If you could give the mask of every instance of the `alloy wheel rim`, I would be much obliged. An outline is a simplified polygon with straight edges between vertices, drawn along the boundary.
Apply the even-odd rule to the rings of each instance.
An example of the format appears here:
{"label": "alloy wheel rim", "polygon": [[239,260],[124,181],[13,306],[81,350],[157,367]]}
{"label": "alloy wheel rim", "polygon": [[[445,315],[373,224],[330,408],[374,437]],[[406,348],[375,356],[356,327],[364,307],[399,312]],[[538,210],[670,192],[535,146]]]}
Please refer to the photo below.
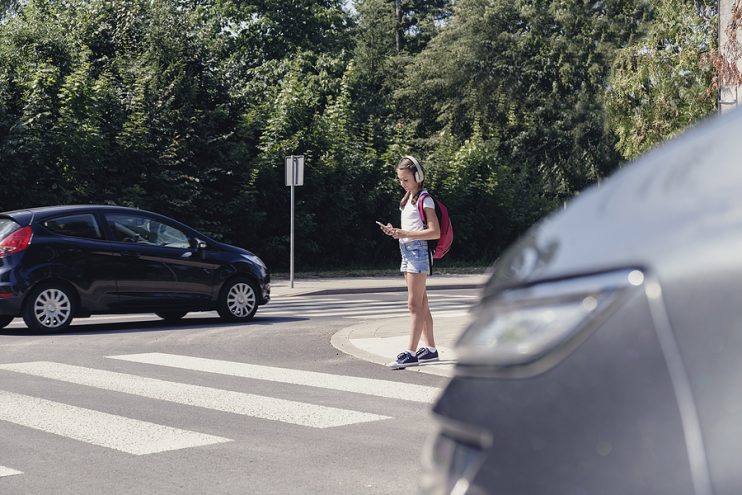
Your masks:
{"label": "alloy wheel rim", "polygon": [[56,328],[62,326],[69,320],[71,313],[71,302],[67,294],[60,290],[56,289],[46,289],[39,294],[34,302],[34,317],[40,324],[47,328]]}
{"label": "alloy wheel rim", "polygon": [[249,315],[255,306],[256,302],[256,296],[254,291],[250,285],[246,283],[237,283],[231,287],[227,296],[227,306],[231,314],[237,317],[243,317]]}

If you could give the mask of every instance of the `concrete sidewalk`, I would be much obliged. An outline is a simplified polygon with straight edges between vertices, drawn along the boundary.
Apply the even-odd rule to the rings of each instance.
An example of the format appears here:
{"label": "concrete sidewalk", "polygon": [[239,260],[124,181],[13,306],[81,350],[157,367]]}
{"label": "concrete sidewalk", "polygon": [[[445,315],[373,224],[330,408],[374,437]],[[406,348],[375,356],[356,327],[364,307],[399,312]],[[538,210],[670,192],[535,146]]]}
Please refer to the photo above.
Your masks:
{"label": "concrete sidewalk", "polygon": [[[346,327],[334,334],[331,340],[332,345],[342,352],[364,360],[383,365],[395,359],[397,354],[407,348],[409,335],[409,317],[382,318]],[[382,292],[400,292],[400,298],[407,291],[403,277],[400,275],[388,277],[362,277],[295,279],[293,289],[288,280],[273,280],[271,293],[273,300],[306,295],[321,295]],[[409,368],[405,370],[451,377],[456,358],[453,348],[458,337],[471,320],[468,313],[455,314],[443,313],[437,316],[433,305],[434,330],[440,361]],[[483,273],[471,275],[438,275],[428,278],[427,286],[429,291],[448,289],[481,288],[488,279],[490,275]]]}

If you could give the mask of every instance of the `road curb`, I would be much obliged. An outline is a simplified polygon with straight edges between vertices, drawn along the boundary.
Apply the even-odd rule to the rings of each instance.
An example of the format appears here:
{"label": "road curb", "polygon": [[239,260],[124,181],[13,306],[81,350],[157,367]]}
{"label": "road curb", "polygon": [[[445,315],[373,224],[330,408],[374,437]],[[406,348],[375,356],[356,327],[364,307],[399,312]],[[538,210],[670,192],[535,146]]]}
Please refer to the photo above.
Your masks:
{"label": "road curb", "polygon": [[[322,295],[356,294],[367,293],[407,292],[407,288],[403,286],[396,287],[378,287],[357,288],[316,289],[318,290],[306,289],[305,290],[297,289],[297,293],[287,293],[282,291],[281,297],[289,296]],[[447,285],[428,285],[426,290],[447,290],[470,289],[481,289],[484,284],[449,284]]]}
{"label": "road curb", "polygon": [[[389,323],[365,322],[346,327],[333,334],[330,341],[332,346],[338,350],[355,358],[383,366],[394,359],[393,353],[399,351],[396,347],[391,356],[382,356],[368,352],[355,346],[352,342],[354,334],[358,334],[364,338],[374,338],[380,341],[385,337],[377,337],[376,332]],[[455,362],[449,362],[433,363],[417,366],[407,368],[402,371],[425,373],[449,378],[454,376],[454,366]],[[393,373],[401,370],[396,370],[388,369]],[[408,317],[403,317],[398,320],[406,320]]]}
{"label": "road curb", "polygon": [[383,357],[364,351],[356,347],[350,342],[350,338],[354,331],[360,328],[370,326],[370,323],[362,323],[343,328],[331,336],[331,345],[338,350],[344,353],[362,360],[382,365],[387,364]]}

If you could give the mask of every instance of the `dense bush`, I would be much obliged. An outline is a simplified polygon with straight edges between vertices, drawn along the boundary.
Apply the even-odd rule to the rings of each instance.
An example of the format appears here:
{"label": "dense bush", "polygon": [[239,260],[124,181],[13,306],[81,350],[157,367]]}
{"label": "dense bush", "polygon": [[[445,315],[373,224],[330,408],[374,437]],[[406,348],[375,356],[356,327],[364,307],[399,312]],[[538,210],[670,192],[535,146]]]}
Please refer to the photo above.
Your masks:
{"label": "dense bush", "polygon": [[[284,156],[306,155],[305,185],[296,189],[297,270],[335,266],[381,266],[397,263],[395,244],[380,234],[373,220],[398,222],[399,189],[393,167],[404,153],[418,154],[428,168],[427,187],[449,205],[456,234],[453,249],[444,262],[490,262],[524,229],[591,183],[611,172],[623,159],[678,130],[659,129],[649,140],[630,146],[637,85],[643,82],[627,77],[646,32],[650,40],[664,36],[652,23],[673,13],[678,3],[685,23],[709,28],[714,13],[679,0],[655,2],[616,0],[566,2],[535,0],[358,0],[349,13],[341,0],[169,0],[33,0],[0,2],[0,178],[3,186],[0,210],[64,203],[106,203],[133,206],[173,215],[217,238],[253,249],[276,270],[285,270],[289,260],[289,189],[284,184]],[[671,98],[683,97],[683,125],[711,110],[708,104],[693,106],[694,97],[708,77],[689,80],[682,93],[661,87]],[[690,57],[702,66],[702,53],[684,52],[682,75]],[[640,108],[650,113],[652,96],[648,92]],[[607,126],[603,102],[611,111]]]}

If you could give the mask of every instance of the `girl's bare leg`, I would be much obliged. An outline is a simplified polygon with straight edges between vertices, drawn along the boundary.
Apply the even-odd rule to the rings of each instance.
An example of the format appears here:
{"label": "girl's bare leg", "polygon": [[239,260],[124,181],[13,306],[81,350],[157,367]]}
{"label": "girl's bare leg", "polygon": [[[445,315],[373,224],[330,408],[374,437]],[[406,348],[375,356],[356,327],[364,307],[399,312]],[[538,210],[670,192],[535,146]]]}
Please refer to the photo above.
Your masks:
{"label": "girl's bare leg", "polygon": [[423,310],[424,318],[423,335],[425,339],[427,346],[431,347],[435,347],[435,342],[433,328],[433,320],[428,301],[427,290],[425,290],[424,295],[424,308]]}
{"label": "girl's bare leg", "polygon": [[408,349],[414,352],[417,348],[424,328],[426,328],[426,341],[431,345],[433,325],[432,320],[427,301],[426,286],[427,273],[407,273],[406,271],[405,275],[408,291],[408,309],[410,313],[410,339]]}

